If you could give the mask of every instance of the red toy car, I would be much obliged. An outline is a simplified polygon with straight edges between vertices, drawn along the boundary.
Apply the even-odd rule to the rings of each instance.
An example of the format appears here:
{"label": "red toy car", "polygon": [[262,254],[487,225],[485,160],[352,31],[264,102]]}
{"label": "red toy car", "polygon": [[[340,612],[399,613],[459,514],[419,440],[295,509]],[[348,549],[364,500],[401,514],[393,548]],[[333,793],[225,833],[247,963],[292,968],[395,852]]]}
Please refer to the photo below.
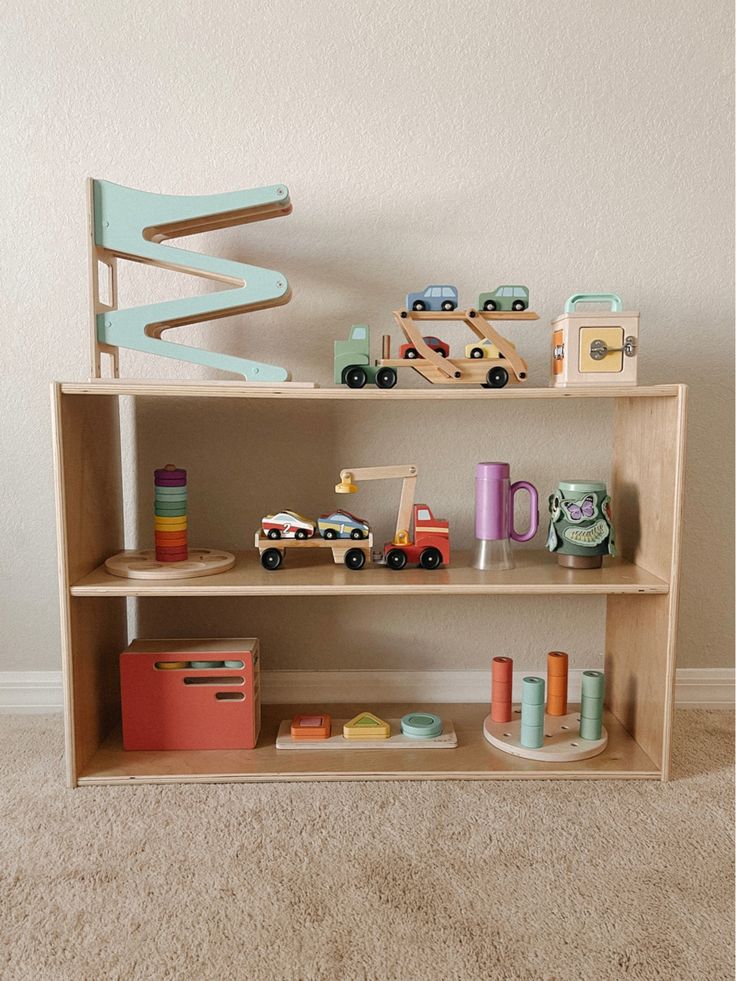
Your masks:
{"label": "red toy car", "polygon": [[[431,349],[435,351],[443,357],[449,357],[450,349],[448,344],[442,340],[434,336],[424,336],[423,340]],[[416,359],[420,357],[419,353],[415,347],[410,343],[406,343],[400,346],[399,355],[401,359]]]}

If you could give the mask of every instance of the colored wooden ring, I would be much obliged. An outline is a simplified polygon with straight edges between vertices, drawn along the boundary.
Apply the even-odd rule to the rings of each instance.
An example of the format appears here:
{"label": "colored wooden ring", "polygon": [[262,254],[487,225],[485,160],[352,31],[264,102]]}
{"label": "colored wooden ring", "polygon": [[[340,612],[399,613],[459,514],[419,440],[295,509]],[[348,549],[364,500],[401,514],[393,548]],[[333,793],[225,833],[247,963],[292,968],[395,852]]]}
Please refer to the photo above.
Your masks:
{"label": "colored wooden ring", "polygon": [[522,726],[532,726],[536,727],[543,726],[544,722],[545,707],[544,704],[530,704],[522,702],[521,715],[521,722]]}
{"label": "colored wooden ring", "polygon": [[539,748],[543,745],[544,739],[544,726],[535,727],[531,726],[524,726],[522,723],[520,731],[520,741],[522,746],[529,748]]}
{"label": "colored wooden ring", "polygon": [[533,704],[543,704],[545,700],[545,684],[542,678],[531,676],[527,676],[522,679],[522,703]]}
{"label": "colored wooden ring", "polygon": [[155,545],[156,550],[165,549],[175,549],[180,550],[188,547],[188,540],[186,536],[184,538],[162,541],[156,540]]}
{"label": "colored wooden ring", "polygon": [[172,564],[182,562],[186,563],[188,560],[188,553],[184,553],[180,555],[156,555],[156,560],[162,564]]}
{"label": "colored wooden ring", "polygon": [[491,708],[491,719],[495,722],[501,722],[503,723],[512,721],[513,715],[511,704],[510,702],[502,703],[493,702]]}
{"label": "colored wooden ring", "polygon": [[187,515],[187,510],[186,506],[180,507],[181,506],[173,507],[164,507],[156,505],[154,509],[154,515],[158,517],[182,517]]}
{"label": "colored wooden ring", "polygon": [[171,530],[180,530],[187,527],[187,518],[184,516],[156,516],[154,520],[154,525],[156,530],[164,531]]}
{"label": "colored wooden ring", "polygon": [[563,652],[549,652],[547,656],[547,672],[548,678],[554,675],[567,675],[568,671],[568,655]]}
{"label": "colored wooden ring", "polygon": [[401,718],[401,730],[403,734],[412,738],[421,739],[425,739],[434,738],[442,734],[442,720],[438,715],[428,712],[416,712],[408,714]]}
{"label": "colored wooden ring", "polygon": [[168,559],[171,561],[172,557],[179,559],[188,558],[188,548],[179,546],[174,548],[158,548],[154,551],[158,560]]}
{"label": "colored wooden ring", "polygon": [[597,671],[587,670],[582,672],[582,694],[597,698],[602,698],[604,694],[605,681],[605,677],[603,673]]}
{"label": "colored wooden ring", "polygon": [[186,479],[187,471],[182,468],[178,468],[174,466],[168,465],[166,467],[157,469],[154,470],[154,479]]}
{"label": "colored wooden ring", "polygon": [[511,680],[513,671],[513,662],[512,658],[499,656],[492,659],[492,678],[498,678]]}
{"label": "colored wooden ring", "polygon": [[156,497],[167,498],[186,498],[188,493],[186,486],[174,486],[154,485],[154,493]]}
{"label": "colored wooden ring", "polygon": [[580,737],[589,740],[597,740],[601,738],[602,734],[602,720],[581,719],[580,730]]}
{"label": "colored wooden ring", "polygon": [[494,681],[491,691],[491,697],[493,702],[510,702],[512,699],[512,685],[502,685]]}

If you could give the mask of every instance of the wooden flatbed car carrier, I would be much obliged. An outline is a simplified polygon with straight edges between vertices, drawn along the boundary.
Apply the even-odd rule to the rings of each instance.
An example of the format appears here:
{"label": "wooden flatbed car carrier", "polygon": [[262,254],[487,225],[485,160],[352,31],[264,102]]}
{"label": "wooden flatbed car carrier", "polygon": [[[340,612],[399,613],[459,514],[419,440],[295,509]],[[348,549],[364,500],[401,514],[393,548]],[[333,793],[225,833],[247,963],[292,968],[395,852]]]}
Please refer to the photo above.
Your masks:
{"label": "wooden flatbed car carrier", "polygon": [[[387,334],[383,338],[382,358],[376,363],[382,367],[397,368],[412,368],[432,383],[451,384],[478,384],[491,388],[503,388],[509,382],[516,384],[524,382],[528,374],[528,363],[519,355],[513,344],[492,326],[492,321],[507,320],[538,320],[538,314],[534,312],[480,311],[471,309],[448,311],[394,311],[394,319],[419,356],[415,358],[390,358],[390,339]],[[417,324],[424,321],[452,321],[464,323],[478,339],[495,345],[502,358],[446,358],[426,344]]]}

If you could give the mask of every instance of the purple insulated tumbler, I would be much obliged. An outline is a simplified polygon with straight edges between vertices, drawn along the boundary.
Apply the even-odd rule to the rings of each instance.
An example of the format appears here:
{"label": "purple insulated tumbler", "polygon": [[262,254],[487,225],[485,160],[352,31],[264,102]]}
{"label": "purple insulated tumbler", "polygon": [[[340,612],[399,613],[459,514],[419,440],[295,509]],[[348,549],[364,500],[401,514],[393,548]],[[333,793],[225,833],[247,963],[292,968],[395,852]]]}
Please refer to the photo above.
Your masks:
{"label": "purple insulated tumbler", "polygon": [[[536,488],[530,482],[520,481],[510,484],[510,468],[508,463],[496,462],[484,462],[476,465],[475,494],[475,531],[476,545],[473,563],[474,568],[485,570],[505,570],[514,568],[513,556],[510,544],[511,539],[521,542],[529,541],[538,531],[538,496]],[[518,533],[514,526],[514,500],[516,493],[523,489],[529,492],[530,498],[530,526],[525,533]]]}

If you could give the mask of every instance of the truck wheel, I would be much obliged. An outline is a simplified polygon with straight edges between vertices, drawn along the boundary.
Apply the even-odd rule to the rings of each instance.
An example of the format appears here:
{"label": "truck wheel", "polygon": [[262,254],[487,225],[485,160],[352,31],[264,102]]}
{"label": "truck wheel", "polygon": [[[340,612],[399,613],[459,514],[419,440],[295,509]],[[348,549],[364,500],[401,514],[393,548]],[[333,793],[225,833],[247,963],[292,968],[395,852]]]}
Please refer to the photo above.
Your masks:
{"label": "truck wheel", "polygon": [[376,373],[375,380],[376,386],[381,389],[391,389],[396,385],[397,379],[397,375],[394,369],[388,367],[386,368],[382,368]]}
{"label": "truck wheel", "polygon": [[386,556],[386,563],[391,569],[400,570],[405,567],[407,560],[405,552],[399,549],[391,549]]}
{"label": "truck wheel", "polygon": [[337,532],[333,529],[328,529],[324,531],[323,536],[326,540],[333,540],[337,538]]}
{"label": "truck wheel", "polygon": [[349,388],[356,389],[360,389],[364,387],[367,381],[367,375],[364,369],[359,366],[354,366],[346,369],[343,375],[343,381]]}
{"label": "truck wheel", "polygon": [[358,528],[354,528],[350,534],[350,538],[354,540],[361,540],[365,538],[364,532]]}
{"label": "truck wheel", "polygon": [[502,388],[507,384],[509,376],[505,368],[499,366],[495,366],[488,371],[487,378],[487,387],[492,388]]}
{"label": "truck wheel", "polygon": [[435,569],[442,565],[442,556],[439,550],[435,547],[427,547],[421,554],[419,562],[422,569]]}
{"label": "truck wheel", "polygon": [[404,355],[404,359],[410,359],[412,360],[418,358],[418,353],[416,349],[411,347],[406,350]]}
{"label": "truck wheel", "polygon": [[271,571],[278,569],[282,563],[283,559],[282,553],[277,548],[270,548],[265,550],[261,556],[261,563],[264,568]]}
{"label": "truck wheel", "polygon": [[520,300],[515,300],[512,305],[512,310],[518,312],[523,311],[526,307],[525,303]]}
{"label": "truck wheel", "polygon": [[362,549],[356,548],[352,548],[347,551],[344,558],[344,562],[347,568],[358,571],[364,567],[366,559],[365,553]]}
{"label": "truck wheel", "polygon": [[267,537],[270,539],[281,539],[281,534],[279,530],[275,528],[271,528],[267,533]]}
{"label": "truck wheel", "polygon": [[491,300],[485,300],[483,307],[484,311],[494,311],[497,309],[497,305],[495,301]]}
{"label": "truck wheel", "polygon": [[479,347],[474,347],[470,352],[471,359],[482,359],[484,354],[483,349]]}
{"label": "truck wheel", "polygon": [[418,300],[413,303],[412,308],[415,311],[423,311],[427,308],[423,301]]}

